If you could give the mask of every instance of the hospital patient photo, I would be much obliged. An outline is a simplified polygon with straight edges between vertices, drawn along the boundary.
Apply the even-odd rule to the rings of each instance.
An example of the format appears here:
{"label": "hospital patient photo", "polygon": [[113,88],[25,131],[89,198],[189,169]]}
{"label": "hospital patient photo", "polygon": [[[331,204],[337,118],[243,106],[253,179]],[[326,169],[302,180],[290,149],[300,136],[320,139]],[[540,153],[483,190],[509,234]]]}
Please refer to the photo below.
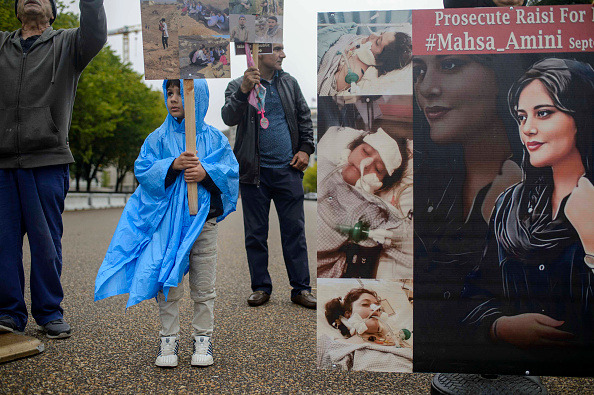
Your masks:
{"label": "hospital patient photo", "polygon": [[412,280],[391,281],[358,279],[318,279],[318,295],[319,307],[317,311],[317,360],[318,368],[363,371],[392,372],[412,372],[413,341]]}
{"label": "hospital patient photo", "polygon": [[412,245],[413,235],[412,154],[413,150],[412,131],[412,96],[359,96],[350,98],[336,97],[319,97],[320,115],[318,119],[318,223],[317,272],[318,278],[366,278],[389,279],[412,278],[413,249]]}
{"label": "hospital patient photo", "polygon": [[411,61],[412,57],[411,24],[412,15],[410,11],[362,11],[358,12],[330,12],[318,14],[318,96],[353,95],[412,94],[412,72]]}

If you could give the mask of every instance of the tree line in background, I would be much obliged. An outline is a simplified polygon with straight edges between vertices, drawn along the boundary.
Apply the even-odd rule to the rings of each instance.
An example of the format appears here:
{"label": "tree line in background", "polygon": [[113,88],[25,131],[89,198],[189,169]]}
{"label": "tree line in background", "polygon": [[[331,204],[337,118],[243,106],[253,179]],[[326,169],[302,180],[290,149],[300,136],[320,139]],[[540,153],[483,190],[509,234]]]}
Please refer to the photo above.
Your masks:
{"label": "tree line in background", "polygon": [[[123,179],[132,169],[142,144],[147,135],[160,125],[166,114],[162,93],[152,90],[142,82],[142,76],[131,68],[130,64],[123,64],[111,48],[107,45],[87,67],[81,76],[75,101],[70,134],[70,146],[76,162],[71,165],[71,175],[75,181],[75,190],[80,191],[80,180],[86,181],[86,188],[89,192],[93,180],[97,178],[97,172],[112,164],[116,169],[115,191],[121,191]],[[14,14],[14,0],[0,0],[0,31],[14,31],[22,26]],[[53,25],[54,29],[78,27],[79,23],[78,15],[65,11],[66,6],[62,0],[57,0],[58,16]],[[564,1],[560,0],[529,0],[528,4],[536,6],[578,4],[591,4],[591,0]],[[317,191],[316,166],[307,169],[304,179],[304,186],[307,191]]]}
{"label": "tree line in background", "polygon": [[[74,107],[69,139],[70,147],[76,162],[70,166],[71,176],[75,181],[75,190],[80,191],[80,180],[86,181],[86,188],[89,192],[93,180],[97,178],[97,172],[111,164],[116,168],[115,190],[120,192],[125,175],[132,170],[142,144],[147,135],[161,124],[166,115],[162,93],[152,90],[142,82],[142,75],[134,71],[129,63],[124,65],[111,48],[107,45],[87,67],[80,77]],[[14,31],[22,26],[14,14],[14,0],[0,0],[0,31]],[[55,29],[77,27],[79,23],[78,15],[66,11],[63,0],[57,0],[58,16],[52,26]]]}

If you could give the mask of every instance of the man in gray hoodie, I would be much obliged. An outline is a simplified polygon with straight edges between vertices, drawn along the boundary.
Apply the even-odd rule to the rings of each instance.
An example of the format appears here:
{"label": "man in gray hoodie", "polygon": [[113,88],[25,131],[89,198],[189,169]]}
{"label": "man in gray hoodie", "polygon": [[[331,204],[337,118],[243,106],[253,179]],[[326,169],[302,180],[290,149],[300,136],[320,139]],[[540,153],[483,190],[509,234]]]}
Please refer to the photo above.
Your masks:
{"label": "man in gray hoodie", "polygon": [[67,142],[78,79],[84,68],[102,48],[107,38],[106,18],[102,0],[80,0],[80,28],[54,30],[51,26],[57,14],[55,0],[15,0],[15,12],[23,27],[13,32],[0,32],[0,149],[0,274],[0,332],[22,332],[26,326],[28,314],[24,299],[25,281],[22,260],[23,235],[27,233],[31,251],[31,270],[30,279],[32,316],[49,338],[62,338],[71,336],[71,328],[63,319],[61,304],[63,293],[60,280],[62,265],[61,237],[63,228],[61,216],[69,184],[69,164],[74,161]]}

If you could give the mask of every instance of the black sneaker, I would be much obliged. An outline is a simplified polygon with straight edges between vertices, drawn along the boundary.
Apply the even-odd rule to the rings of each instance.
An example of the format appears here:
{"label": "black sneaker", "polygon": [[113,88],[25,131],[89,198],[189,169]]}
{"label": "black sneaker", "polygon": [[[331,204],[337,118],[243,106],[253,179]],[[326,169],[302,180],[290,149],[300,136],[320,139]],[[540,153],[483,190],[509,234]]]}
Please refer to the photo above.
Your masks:
{"label": "black sneaker", "polygon": [[47,323],[44,325],[40,325],[39,328],[41,331],[45,332],[48,338],[56,339],[67,338],[71,336],[72,331],[70,325],[63,320],[65,319],[57,319]]}
{"label": "black sneaker", "polygon": [[2,315],[4,316],[0,316],[0,333],[13,333],[15,332],[20,333],[18,330],[17,326],[13,318],[7,315]]}

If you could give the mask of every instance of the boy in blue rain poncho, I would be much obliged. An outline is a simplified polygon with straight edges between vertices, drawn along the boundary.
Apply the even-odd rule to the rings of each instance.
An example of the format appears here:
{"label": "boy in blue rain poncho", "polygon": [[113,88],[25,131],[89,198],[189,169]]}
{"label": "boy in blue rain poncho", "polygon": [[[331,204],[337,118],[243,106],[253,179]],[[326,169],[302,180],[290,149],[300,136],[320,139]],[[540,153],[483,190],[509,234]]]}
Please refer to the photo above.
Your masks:
{"label": "boy in blue rain poncho", "polygon": [[[162,367],[174,367],[178,365],[179,301],[183,294],[182,277],[189,272],[190,293],[194,304],[194,315],[192,320],[194,349],[192,359],[192,366],[213,365],[211,337],[214,323],[215,275],[217,252],[217,223],[235,210],[238,194],[238,164],[226,138],[221,132],[204,122],[209,100],[208,86],[204,80],[194,80],[197,155],[185,151],[185,128],[182,85],[179,80],[167,80],[162,83],[166,106],[169,112],[163,124],[146,138],[135,164],[135,174],[140,184],[126,205],[96,279],[95,294],[96,301],[115,295],[129,293],[127,307],[153,297],[157,298],[161,323],[159,352],[155,364]],[[187,182],[198,182],[198,213],[194,217],[188,213]]]}

